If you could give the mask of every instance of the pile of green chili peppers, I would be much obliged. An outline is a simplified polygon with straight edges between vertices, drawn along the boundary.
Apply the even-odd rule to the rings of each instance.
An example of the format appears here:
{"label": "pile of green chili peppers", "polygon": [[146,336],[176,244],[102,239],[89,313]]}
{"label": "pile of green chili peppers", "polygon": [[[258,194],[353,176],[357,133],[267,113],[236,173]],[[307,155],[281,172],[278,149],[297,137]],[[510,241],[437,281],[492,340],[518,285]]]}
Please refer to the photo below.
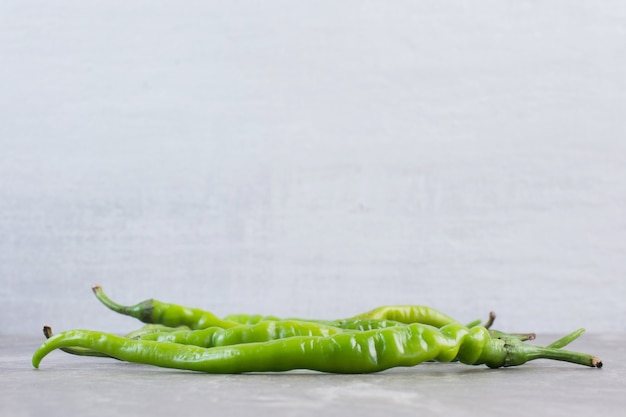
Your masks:
{"label": "pile of green chili peppers", "polygon": [[93,292],[104,305],[115,312],[136,318],[147,325],[124,336],[88,330],[72,330],[53,335],[50,326],[43,327],[47,339],[35,352],[31,362],[37,369],[43,357],[57,348],[75,355],[109,357],[124,361],[178,369],[214,373],[276,372],[303,369],[333,373],[373,373],[396,367],[410,367],[425,362],[458,362],[470,365],[484,364],[491,368],[521,365],[533,359],[550,359],[599,368],[603,363],[595,356],[561,349],[585,332],[580,329],[544,347],[525,343],[534,338],[534,334],[509,334],[490,329],[495,315],[491,314],[487,322],[476,321],[465,325],[432,308],[415,305],[390,306],[380,307],[350,318],[337,320],[283,319],[272,316],[238,314],[220,318],[208,311],[171,304],[152,299],[130,306],[119,305],[107,297],[100,286],[93,286]]}

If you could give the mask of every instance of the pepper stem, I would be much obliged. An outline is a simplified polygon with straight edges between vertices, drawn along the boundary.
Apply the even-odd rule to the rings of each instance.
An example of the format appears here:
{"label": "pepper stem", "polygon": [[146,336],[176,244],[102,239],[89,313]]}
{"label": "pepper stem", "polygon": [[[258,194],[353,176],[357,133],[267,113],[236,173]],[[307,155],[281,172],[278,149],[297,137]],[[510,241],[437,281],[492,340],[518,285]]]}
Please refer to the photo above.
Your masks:
{"label": "pepper stem", "polygon": [[467,328],[473,328],[478,326],[481,325],[482,321],[481,319],[478,319],[471,322],[466,325]]}
{"label": "pepper stem", "polygon": [[553,348],[558,349],[563,347],[569,344],[580,336],[585,332],[585,328],[581,328],[565,336],[550,344],[545,347],[549,348]]}
{"label": "pepper stem", "polygon": [[537,358],[532,359],[549,359],[563,361],[598,368],[602,368],[603,364],[600,359],[592,355],[581,353],[558,349],[542,348],[538,354]]}
{"label": "pepper stem", "polygon": [[98,285],[93,285],[92,290],[96,297],[100,302],[113,311],[125,315],[130,316],[145,322],[150,322],[153,308],[153,300],[147,300],[132,306],[123,306],[113,301],[103,292],[102,287]]}
{"label": "pepper stem", "polygon": [[516,366],[532,360],[541,359],[549,359],[573,363],[592,367],[601,368],[603,365],[601,360],[593,355],[565,350],[559,349],[574,340],[584,332],[583,328],[573,332],[545,347],[530,345],[524,343],[514,338],[506,338],[504,341],[504,348],[506,355],[503,366]]}
{"label": "pepper stem", "polygon": [[496,317],[496,313],[492,311],[489,314],[488,320],[481,326],[487,329],[488,329],[492,326],[494,322]]}
{"label": "pepper stem", "polygon": [[114,311],[122,314],[126,314],[131,308],[130,306],[123,306],[116,303],[109,298],[103,291],[102,287],[99,285],[93,285],[92,290],[99,301],[105,305],[105,306]]}

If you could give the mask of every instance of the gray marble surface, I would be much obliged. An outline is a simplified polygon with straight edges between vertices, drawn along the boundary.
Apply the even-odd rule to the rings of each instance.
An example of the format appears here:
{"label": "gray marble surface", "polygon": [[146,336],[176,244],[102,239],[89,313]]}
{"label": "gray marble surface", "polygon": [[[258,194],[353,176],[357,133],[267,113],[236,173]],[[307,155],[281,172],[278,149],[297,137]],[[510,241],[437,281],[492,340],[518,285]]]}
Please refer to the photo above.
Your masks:
{"label": "gray marble surface", "polygon": [[[61,352],[54,352],[45,358],[38,370],[31,368],[30,356],[42,340],[31,337],[0,336],[0,415],[17,417],[26,416],[75,416],[150,415],[154,417],[174,415],[309,416],[328,415],[377,416],[383,415],[404,416],[426,415],[431,416],[496,415],[517,416],[622,416],[626,403],[625,355],[626,334],[585,334],[571,345],[572,350],[583,351],[599,356],[605,365],[601,370],[547,361],[538,361],[516,368],[493,370],[480,366],[474,367],[457,364],[425,364],[412,368],[393,369],[382,373],[366,375],[334,375],[300,371],[277,374],[209,375],[124,363],[106,359],[74,357]],[[554,340],[555,335],[539,335],[538,342]]]}

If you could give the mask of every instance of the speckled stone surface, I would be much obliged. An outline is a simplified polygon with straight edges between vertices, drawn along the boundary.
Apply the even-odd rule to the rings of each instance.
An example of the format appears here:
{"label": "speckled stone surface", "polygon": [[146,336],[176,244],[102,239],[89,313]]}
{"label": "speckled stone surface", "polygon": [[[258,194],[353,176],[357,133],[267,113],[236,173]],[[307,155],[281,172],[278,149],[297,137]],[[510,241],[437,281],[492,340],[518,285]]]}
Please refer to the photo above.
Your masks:
{"label": "speckled stone surface", "polygon": [[[521,367],[495,370],[458,364],[425,364],[412,368],[395,369],[372,375],[334,375],[303,371],[275,374],[212,375],[157,368],[98,358],[73,357],[62,352],[54,352],[45,358],[38,370],[31,368],[30,357],[41,340],[35,338],[0,336],[0,416],[78,416],[141,415],[149,412],[152,417],[205,415],[226,416],[313,416],[324,415],[379,416],[383,415],[404,416],[520,415],[529,416],[622,416],[626,405],[625,356],[626,334],[585,334],[571,346],[572,350],[593,353],[602,359],[605,365],[601,370],[548,361],[537,361]],[[537,342],[550,341],[557,336],[541,334]]]}

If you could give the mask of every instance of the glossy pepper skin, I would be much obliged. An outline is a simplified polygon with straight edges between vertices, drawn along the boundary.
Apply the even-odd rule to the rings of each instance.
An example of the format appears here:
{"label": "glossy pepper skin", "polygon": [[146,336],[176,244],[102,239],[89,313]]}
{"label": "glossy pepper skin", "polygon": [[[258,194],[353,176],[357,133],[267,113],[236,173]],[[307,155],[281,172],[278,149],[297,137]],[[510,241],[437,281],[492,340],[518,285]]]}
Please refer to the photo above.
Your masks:
{"label": "glossy pepper skin", "polygon": [[[432,325],[436,327],[440,327],[447,324],[457,323],[455,320],[432,308],[421,306],[414,305],[410,306],[392,306],[380,307],[386,310],[386,314],[371,314],[367,312],[351,318],[334,320],[311,319],[301,318],[281,318],[277,316],[267,316],[259,314],[234,314],[224,317],[224,320],[237,322],[242,325],[253,325],[268,321],[294,321],[314,323],[346,329],[359,330],[366,330],[379,329],[404,324],[419,323]],[[386,317],[401,317],[405,321],[397,321]],[[411,310],[411,315],[407,314],[407,310]]]}
{"label": "glossy pepper skin", "polygon": [[224,320],[230,321],[238,323],[242,325],[254,325],[264,321],[278,321],[283,319],[276,316],[270,316],[259,314],[230,314],[232,315],[225,316]]}
{"label": "glossy pepper skin", "polygon": [[395,305],[393,306],[382,306],[356,316],[352,317],[353,320],[359,319],[382,320],[388,320],[406,324],[419,323],[430,325],[436,327],[442,327],[449,324],[458,323],[455,319],[441,312],[430,307],[418,305]]}
{"label": "glossy pepper skin", "polygon": [[[183,326],[172,328],[160,325],[148,324],[141,328],[128,333],[124,336],[125,338],[136,339],[146,338],[150,340],[155,340],[150,338],[150,336],[163,335],[174,332],[192,332],[188,327]],[[66,347],[60,349],[67,353],[80,356],[109,357],[109,355],[89,349],[77,347]],[[47,339],[51,338],[53,335],[51,327],[47,325],[43,327],[43,333]]]}
{"label": "glossy pepper skin", "polygon": [[168,342],[206,347],[226,346],[249,343],[263,342],[299,336],[325,337],[346,331],[339,328],[308,322],[303,322],[292,320],[284,320],[282,321],[263,321],[253,325],[243,325],[226,329],[215,327],[199,330],[187,331],[183,330],[174,332],[146,334],[139,339],[144,340],[152,340],[160,342]]}
{"label": "glossy pepper skin", "polygon": [[[356,331],[362,331],[375,330],[404,325],[404,323],[402,323],[390,320],[362,319],[344,319],[330,322],[328,323],[333,326],[347,331],[351,330]],[[419,321],[414,322],[424,324],[426,324]]]}
{"label": "glossy pepper skin", "polygon": [[[247,343],[264,342],[298,336],[324,337],[344,332],[352,332],[372,330],[395,326],[399,326],[403,324],[384,320],[367,320],[350,320],[342,321],[343,327],[336,327],[313,322],[290,320],[272,320],[262,321],[252,325],[242,325],[225,329],[218,327],[211,327],[206,329],[192,330],[184,326],[173,328],[150,324],[127,334],[123,337],[138,340],[149,340],[207,347],[224,346]],[[76,347],[65,347],[60,349],[68,353],[83,356],[110,357],[103,353],[88,349]],[[47,339],[52,337],[52,329],[48,326],[44,326],[43,332]]]}
{"label": "glossy pepper skin", "polygon": [[[310,325],[318,325],[324,327],[332,327],[347,330],[361,331],[379,329],[405,324],[400,322],[389,320],[379,319],[357,318],[334,320],[293,319],[281,319],[275,316],[251,315],[246,315],[240,314],[238,315],[230,315],[223,318],[226,320],[239,321],[243,326],[256,325],[268,322],[279,322],[302,323],[306,323]],[[429,324],[419,320],[429,321],[428,317],[417,317],[415,322],[420,323]]]}
{"label": "glossy pepper skin", "polygon": [[483,327],[468,328],[464,326],[453,324],[441,328],[420,324],[403,326],[360,332],[340,333],[325,337],[300,336],[261,343],[252,343],[210,348],[142,340],[133,340],[100,332],[76,330],[61,333],[47,340],[33,355],[32,363],[36,369],[45,355],[55,349],[66,347],[78,347],[92,349],[122,360],[164,367],[211,373],[234,373],[280,371],[304,369],[333,373],[372,373],[399,366],[412,366],[431,360],[446,362],[457,360],[466,364],[485,364],[490,367],[510,366],[519,365],[529,360],[543,358],[563,360],[590,366],[601,367],[601,362],[596,358],[588,355],[522,344],[519,340],[492,339],[488,330]]}
{"label": "glossy pepper skin", "polygon": [[[264,342],[298,336],[323,337],[344,332],[352,332],[373,330],[396,326],[400,326],[404,324],[385,320],[341,320],[342,327],[329,326],[317,322],[290,320],[273,320],[261,321],[253,325],[242,325],[225,329],[218,327],[211,327],[206,329],[192,330],[184,326],[173,328],[160,325],[149,324],[125,335],[125,338],[166,342],[207,347],[225,346],[246,343]],[[90,349],[78,347],[64,347],[60,350],[80,356],[111,357],[107,354]],[[52,337],[52,329],[48,326],[44,326],[43,332],[47,339]]]}

